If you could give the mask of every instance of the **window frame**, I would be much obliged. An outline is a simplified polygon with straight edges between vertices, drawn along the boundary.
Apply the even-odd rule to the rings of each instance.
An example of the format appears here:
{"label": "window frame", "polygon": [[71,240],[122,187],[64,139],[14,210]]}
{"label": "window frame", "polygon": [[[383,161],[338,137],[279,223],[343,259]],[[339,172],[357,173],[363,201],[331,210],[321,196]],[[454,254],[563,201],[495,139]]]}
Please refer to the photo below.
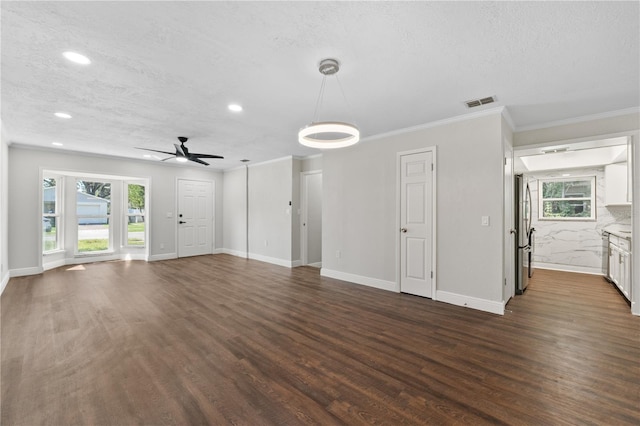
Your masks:
{"label": "window frame", "polygon": [[[596,188],[596,176],[591,175],[589,176],[581,176],[559,177],[544,178],[538,179],[538,220],[543,221],[597,221]],[[543,193],[543,184],[551,182],[566,182],[568,181],[580,181],[589,182],[591,189],[590,196],[586,197],[556,198],[544,198]],[[548,217],[544,217],[544,202],[553,202],[554,201],[589,201],[591,205],[591,209],[590,216],[570,217],[558,217],[560,216]]]}
{"label": "window frame", "polygon": [[[64,227],[63,204],[63,195],[64,179],[60,176],[52,174],[44,174],[42,177],[42,186],[41,223],[40,223],[42,239],[42,254],[47,255],[62,251],[63,251],[64,243],[63,239],[64,235],[63,229]],[[55,190],[55,211],[52,213],[45,213],[44,210],[45,199],[44,190],[45,190],[44,183],[45,179],[53,179],[56,181]],[[56,233],[55,247],[48,250],[45,249],[45,236],[44,219],[46,218],[54,218]]]}
{"label": "window frame", "polygon": [[[129,248],[144,248],[147,246],[148,238],[148,222],[147,218],[148,192],[148,185],[142,182],[136,181],[123,181],[123,206],[122,210],[123,214],[122,237],[122,246]],[[144,208],[142,213],[129,213],[129,186],[132,185],[142,186],[144,189]],[[144,223],[144,239],[143,244],[129,244],[129,239],[128,230],[129,220],[131,217],[142,218],[142,223]]]}

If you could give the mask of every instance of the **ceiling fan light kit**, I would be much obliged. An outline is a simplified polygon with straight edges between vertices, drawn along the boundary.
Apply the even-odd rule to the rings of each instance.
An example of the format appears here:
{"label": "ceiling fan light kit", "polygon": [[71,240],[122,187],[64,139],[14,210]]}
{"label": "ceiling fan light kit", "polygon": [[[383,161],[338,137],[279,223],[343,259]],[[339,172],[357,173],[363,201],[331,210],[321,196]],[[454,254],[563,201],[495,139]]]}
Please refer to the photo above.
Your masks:
{"label": "ceiling fan light kit", "polygon": [[[312,148],[327,149],[344,148],[355,144],[359,141],[360,135],[359,129],[355,125],[343,122],[333,121],[326,121],[322,122],[315,120],[313,122],[300,130],[298,134],[298,140],[300,144]],[[325,59],[320,62],[319,71],[323,75],[323,79],[320,90],[316,106],[314,117],[317,118],[319,106],[321,105],[323,99],[326,76],[331,75],[336,75],[336,79],[339,85],[336,74],[339,70],[339,62],[334,59]],[[346,98],[342,92],[345,102],[346,104]],[[339,90],[343,91],[341,85]]]}

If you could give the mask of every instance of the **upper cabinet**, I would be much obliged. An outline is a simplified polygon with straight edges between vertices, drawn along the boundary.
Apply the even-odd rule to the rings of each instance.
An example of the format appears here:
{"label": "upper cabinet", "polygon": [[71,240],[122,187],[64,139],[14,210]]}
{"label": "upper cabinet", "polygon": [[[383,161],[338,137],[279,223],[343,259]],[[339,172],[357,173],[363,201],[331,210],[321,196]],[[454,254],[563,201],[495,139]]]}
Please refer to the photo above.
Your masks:
{"label": "upper cabinet", "polygon": [[630,173],[628,171],[627,162],[617,163],[605,166],[605,205],[610,206],[631,205],[631,191],[632,193]]}

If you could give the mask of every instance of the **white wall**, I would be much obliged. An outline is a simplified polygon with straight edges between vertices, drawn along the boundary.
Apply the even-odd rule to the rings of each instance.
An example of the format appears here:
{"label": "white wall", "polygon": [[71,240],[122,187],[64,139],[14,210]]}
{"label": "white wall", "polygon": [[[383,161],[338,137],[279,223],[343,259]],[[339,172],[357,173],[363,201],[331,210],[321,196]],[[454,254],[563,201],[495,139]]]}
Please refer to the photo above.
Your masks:
{"label": "white wall", "polygon": [[8,234],[8,195],[9,191],[8,180],[8,140],[2,123],[0,123],[0,295],[9,281],[9,272],[8,249],[9,245]]}
{"label": "white wall", "polygon": [[[536,267],[597,274],[603,274],[602,230],[613,224],[631,225],[631,206],[605,206],[605,184],[604,167],[525,173],[530,185],[533,204],[532,209],[532,226],[536,229],[535,236],[534,262]],[[557,220],[539,220],[539,179],[561,178],[564,173],[569,173],[575,177],[596,177],[596,220],[581,220],[577,221]]]}
{"label": "white wall", "polygon": [[[177,252],[176,243],[176,194],[178,178],[216,181],[216,188],[222,187],[222,173],[203,168],[173,166],[161,163],[84,155],[59,151],[29,149],[14,145],[9,148],[9,208],[8,215],[10,224],[8,244],[11,248],[8,261],[10,270],[24,270],[28,271],[41,266],[40,235],[40,214],[39,197],[41,185],[40,178],[41,169],[81,172],[146,178],[150,180],[149,234],[150,254],[151,258],[175,257]],[[216,238],[215,247],[222,247],[222,200],[220,191],[216,191]],[[167,218],[166,213],[173,213],[173,218]],[[162,243],[165,249],[159,248]]]}
{"label": "white wall", "polygon": [[249,166],[249,249],[250,257],[275,263],[282,261],[289,265],[292,260],[292,215],[296,213],[293,209],[292,192],[293,185],[292,181],[293,163],[293,157],[289,157],[279,160]]}
{"label": "white wall", "polygon": [[292,184],[291,197],[292,202],[291,213],[291,256],[292,266],[299,266],[301,263],[301,233],[300,224],[301,217],[300,176],[302,169],[303,161],[293,157],[292,162],[291,180]]}
{"label": "white wall", "polygon": [[247,167],[242,167],[224,172],[223,201],[223,220],[224,226],[223,247],[226,252],[238,256],[247,256],[247,250]]}
{"label": "white wall", "polygon": [[322,170],[322,154],[316,154],[302,159],[302,167],[301,172],[311,171]]}
{"label": "white wall", "polygon": [[[362,142],[352,147],[335,151],[326,151],[323,155],[323,239],[322,244],[323,274],[333,276],[347,274],[360,282],[388,288],[397,288],[396,242],[399,231],[396,227],[396,153],[430,146],[437,146],[437,289],[440,295],[455,296],[458,303],[498,312],[502,306],[503,256],[502,208],[503,204],[503,158],[501,113],[498,111],[474,118],[451,120],[401,134],[384,136]],[[490,216],[491,226],[481,227],[481,216]],[[335,257],[338,250],[341,258]]]}

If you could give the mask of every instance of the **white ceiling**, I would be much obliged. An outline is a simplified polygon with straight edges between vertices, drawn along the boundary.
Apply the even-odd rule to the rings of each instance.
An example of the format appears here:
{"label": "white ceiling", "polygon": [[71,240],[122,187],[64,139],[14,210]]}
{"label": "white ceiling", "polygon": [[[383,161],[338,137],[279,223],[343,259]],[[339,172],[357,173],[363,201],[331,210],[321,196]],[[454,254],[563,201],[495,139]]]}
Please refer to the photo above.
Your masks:
{"label": "white ceiling", "polygon": [[[256,162],[291,155],[305,156],[319,152],[297,144],[297,131],[312,120],[321,79],[316,66],[325,57],[337,58],[343,64],[338,74],[350,108],[345,103],[334,81],[329,80],[320,119],[355,121],[366,137],[498,106],[506,106],[517,128],[640,106],[640,2],[177,2],[1,2],[1,80],[2,122],[12,143],[49,147],[54,140],[65,144],[60,149],[142,159],[141,147],[172,151],[177,135],[190,137],[188,147],[194,152],[221,154],[226,160],[211,160],[211,167],[221,169],[238,166],[244,157]],[[72,64],[61,56],[66,49],[83,53],[93,61],[88,67]],[[463,101],[494,95],[499,102],[469,111]],[[226,110],[229,102],[241,103],[245,110],[238,115]],[[63,121],[52,114],[64,110],[74,117]]]}

